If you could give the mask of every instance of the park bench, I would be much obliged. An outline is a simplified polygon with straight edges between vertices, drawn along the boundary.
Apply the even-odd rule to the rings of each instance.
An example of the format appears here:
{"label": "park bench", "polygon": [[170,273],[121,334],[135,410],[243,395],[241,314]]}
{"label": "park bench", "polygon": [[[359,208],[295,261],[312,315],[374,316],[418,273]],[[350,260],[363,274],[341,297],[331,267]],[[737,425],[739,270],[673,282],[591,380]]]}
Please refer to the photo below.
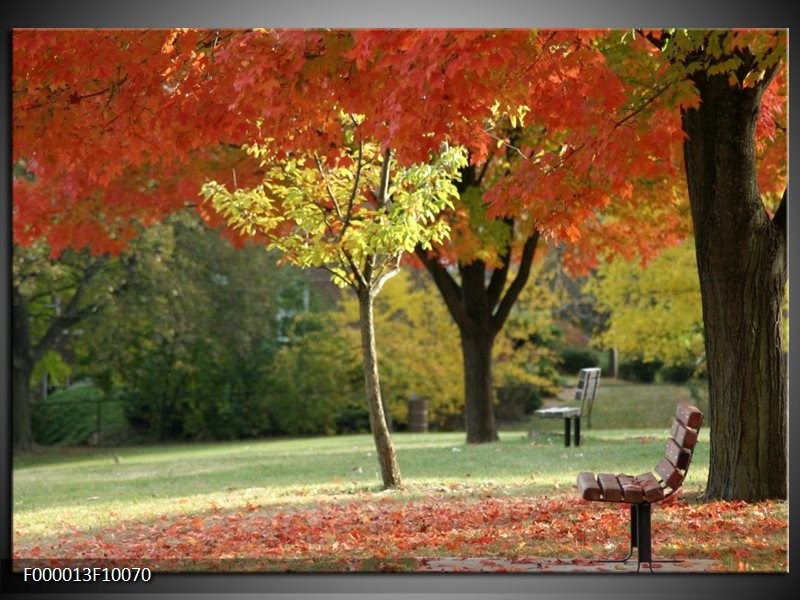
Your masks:
{"label": "park bench", "polygon": [[686,477],[703,419],[703,412],[688,403],[679,403],[673,419],[664,457],[656,464],[655,474],[650,472],[635,476],[623,474],[615,475],[603,473],[580,472],[576,481],[583,498],[590,501],[625,503],[630,504],[630,549],[627,555],[620,559],[603,560],[602,562],[625,562],[633,555],[633,549],[637,548],[637,573],[643,563],[647,563],[652,572],[652,562],[676,562],[663,560],[653,561],[651,550],[651,505],[669,497],[679,489]]}
{"label": "park bench", "polygon": [[600,368],[585,368],[580,370],[578,383],[575,392],[574,401],[580,401],[580,406],[561,406],[535,410],[535,414],[544,418],[564,418],[565,446],[570,447],[571,426],[574,421],[574,438],[575,446],[580,446],[581,417],[586,417],[588,426],[591,427],[591,412],[600,377]]}

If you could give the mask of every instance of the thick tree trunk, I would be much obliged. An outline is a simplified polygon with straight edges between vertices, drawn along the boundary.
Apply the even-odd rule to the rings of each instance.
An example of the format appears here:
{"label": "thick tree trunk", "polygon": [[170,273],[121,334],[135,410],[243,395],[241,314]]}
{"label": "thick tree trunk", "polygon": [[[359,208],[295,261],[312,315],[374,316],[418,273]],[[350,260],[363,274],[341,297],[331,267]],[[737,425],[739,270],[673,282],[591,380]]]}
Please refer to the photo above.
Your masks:
{"label": "thick tree trunk", "polygon": [[[510,270],[511,246],[507,249],[503,258],[503,266],[494,269],[487,280],[487,265],[479,259],[467,264],[459,263],[460,286],[436,258],[419,249],[416,254],[423,262],[433,279],[459,329],[462,346],[462,357],[464,368],[466,433],[468,443],[480,443],[493,442],[499,440],[493,404],[492,351],[495,338],[502,329],[514,304],[528,279],[539,235],[535,232],[524,241],[519,260],[519,268],[512,282],[506,287],[507,278]],[[508,221],[509,227],[513,229],[513,221]]]}
{"label": "thick tree trunk", "polygon": [[34,364],[29,325],[29,318],[26,301],[23,296],[15,288],[13,294],[12,317],[12,406],[13,448],[15,452],[26,453],[34,449],[34,440],[32,431],[30,397],[30,378]]}
{"label": "thick tree trunk", "polygon": [[476,332],[471,335],[461,330],[461,339],[464,370],[465,392],[465,419],[466,423],[467,443],[481,443],[499,440],[496,424],[493,405],[492,352],[494,338],[489,332]]}
{"label": "thick tree trunk", "polygon": [[695,76],[701,99],[700,107],[683,112],[683,127],[688,137],[684,145],[686,173],[694,227],[705,330],[710,394],[708,423],[711,435],[711,462],[706,495],[711,498],[753,500],[787,497],[787,394],[786,365],[781,336],[782,302],[786,280],[786,236],[784,218],[771,220],[765,210],[756,185],[755,125],[763,90],[770,77],[751,89],[728,85],[727,75],[709,76],[702,74]]}
{"label": "thick tree trunk", "polygon": [[373,299],[369,289],[363,288],[358,291],[363,363],[366,390],[368,401],[371,430],[373,435],[381,471],[382,480],[385,488],[395,488],[402,485],[401,476],[387,422],[382,399],[380,387],[374,325]]}
{"label": "thick tree trunk", "polygon": [[461,303],[467,319],[459,326],[461,339],[464,371],[465,407],[465,424],[468,443],[482,443],[499,440],[494,413],[493,401],[492,348],[497,331],[492,320],[493,304],[489,299],[486,290],[486,267],[482,261],[475,261],[467,265],[460,265],[462,299]]}

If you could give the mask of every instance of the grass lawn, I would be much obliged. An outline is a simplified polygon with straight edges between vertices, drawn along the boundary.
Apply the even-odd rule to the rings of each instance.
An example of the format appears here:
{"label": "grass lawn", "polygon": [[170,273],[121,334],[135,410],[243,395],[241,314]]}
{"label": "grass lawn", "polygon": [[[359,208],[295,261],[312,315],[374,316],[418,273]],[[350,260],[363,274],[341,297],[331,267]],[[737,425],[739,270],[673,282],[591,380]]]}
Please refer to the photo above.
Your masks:
{"label": "grass lawn", "polygon": [[[413,555],[496,555],[515,551],[550,556],[597,556],[625,544],[627,523],[619,508],[576,500],[575,475],[582,470],[640,473],[652,469],[663,451],[670,415],[685,389],[674,386],[647,386],[647,395],[628,386],[612,384],[598,390],[592,429],[584,429],[581,447],[564,448],[561,424],[539,418],[520,428],[503,431],[498,444],[466,445],[464,433],[394,434],[394,439],[405,486],[400,491],[382,492],[372,438],[368,435],[99,449],[58,449],[16,459],[13,472],[13,527],[15,556],[67,556],[70,539],[102,539],[107,553],[115,546],[107,540],[125,540],[136,529],[138,543],[148,543],[153,536],[186,534],[195,527],[218,540],[243,523],[235,556],[248,556],[244,537],[282,529],[319,544],[312,549],[297,548],[295,558],[309,551],[308,561],[327,553],[331,561],[343,544],[335,528],[323,534],[328,523],[355,513],[368,520],[356,523],[360,531],[394,513],[394,523],[375,531],[376,539],[396,526],[398,539],[409,539],[405,520],[450,518],[438,538],[431,532],[425,539],[439,541],[429,547],[415,546]],[[722,506],[717,510],[723,523],[715,541],[704,532],[659,541],[659,519],[688,528],[695,517],[682,519],[668,507],[654,509],[654,550],[666,555],[718,555],[729,570],[784,570],[786,566],[786,532],[780,526],[788,517],[783,502],[749,506]],[[698,511],[708,468],[708,429],[703,432],[679,503],[684,511]],[[498,538],[491,541],[477,535],[453,542],[454,521],[477,510],[484,528]],[[597,539],[582,539],[580,519],[602,519]],[[754,537],[751,546],[761,550],[744,555],[735,549],[752,528]],[[363,543],[363,560],[391,551],[383,546]],[[602,426],[614,421],[612,413],[625,416],[625,428],[613,429]],[[562,533],[539,530],[544,521],[559,527],[563,520],[565,529]],[[173,543],[170,556],[199,556],[174,549],[194,547]],[[757,530],[766,517],[772,520],[771,535]],[[746,519],[727,534],[725,528],[741,516]],[[504,529],[502,514],[517,515]],[[355,544],[347,552],[357,554],[359,544]],[[263,539],[252,548],[264,548]],[[709,518],[699,513],[698,523]]]}

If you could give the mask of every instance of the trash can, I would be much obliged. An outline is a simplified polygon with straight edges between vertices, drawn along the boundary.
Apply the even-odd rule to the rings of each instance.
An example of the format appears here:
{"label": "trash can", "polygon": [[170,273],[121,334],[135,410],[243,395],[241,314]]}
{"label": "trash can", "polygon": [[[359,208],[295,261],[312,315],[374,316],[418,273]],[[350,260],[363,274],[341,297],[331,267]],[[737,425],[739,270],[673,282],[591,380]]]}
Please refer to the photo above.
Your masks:
{"label": "trash can", "polygon": [[413,393],[409,398],[408,432],[428,432],[428,400],[420,397]]}

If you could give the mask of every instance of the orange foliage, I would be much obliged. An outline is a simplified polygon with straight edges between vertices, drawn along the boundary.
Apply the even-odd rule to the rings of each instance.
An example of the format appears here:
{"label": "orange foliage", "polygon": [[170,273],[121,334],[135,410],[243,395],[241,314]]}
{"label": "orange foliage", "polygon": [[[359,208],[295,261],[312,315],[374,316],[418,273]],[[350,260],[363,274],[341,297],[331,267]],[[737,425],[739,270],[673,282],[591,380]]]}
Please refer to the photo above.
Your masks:
{"label": "orange foliage", "polygon": [[[23,245],[45,237],[56,255],[67,246],[92,248],[95,253],[119,252],[141,227],[198,201],[198,188],[206,178],[244,186],[257,183],[259,168],[239,150],[240,144],[267,139],[279,154],[310,150],[334,159],[341,157],[341,110],[367,116],[358,133],[393,149],[400,164],[424,161],[445,142],[468,146],[473,165],[498,160],[496,181],[486,196],[490,218],[522,215],[546,236],[573,244],[576,269],[592,267],[599,247],[650,251],[674,240],[657,232],[664,225],[647,207],[670,207],[673,186],[682,179],[679,112],[674,108],[648,101],[633,84],[621,81],[595,43],[605,32],[582,30],[178,30],[18,30],[13,33],[13,160],[32,176],[14,180],[13,239]],[[520,104],[529,107],[524,123],[542,134],[518,146],[516,160],[501,161],[510,151],[509,133],[491,107],[512,114]],[[770,89],[759,128],[762,140],[776,139],[775,121],[784,121],[785,79]],[[602,213],[613,204],[624,204],[631,226],[603,227]],[[651,47],[631,45],[631,73],[652,69]],[[785,149],[764,142],[761,149],[771,165],[785,165]],[[466,227],[454,224],[464,235],[449,250],[451,257],[473,243]],[[777,168],[761,170],[765,185]],[[201,208],[202,215],[219,223],[212,211]]]}

